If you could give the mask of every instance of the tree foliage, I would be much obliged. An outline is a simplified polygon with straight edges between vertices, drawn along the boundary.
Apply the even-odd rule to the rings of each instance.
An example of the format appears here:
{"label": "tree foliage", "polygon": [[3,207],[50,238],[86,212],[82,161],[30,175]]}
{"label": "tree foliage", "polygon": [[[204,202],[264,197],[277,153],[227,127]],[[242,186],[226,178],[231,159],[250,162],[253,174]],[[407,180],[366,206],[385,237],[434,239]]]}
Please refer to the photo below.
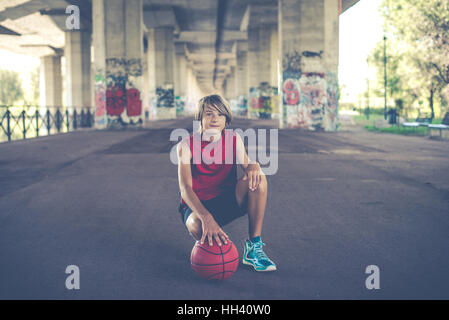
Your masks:
{"label": "tree foliage", "polygon": [[22,84],[18,73],[14,71],[0,69],[0,104],[5,105],[12,105],[18,101],[23,99],[23,93]]}
{"label": "tree foliage", "polygon": [[[425,104],[434,112],[434,100],[438,97],[440,103],[447,106],[449,99],[449,0],[383,0],[381,10],[385,23],[385,29],[388,40],[387,55],[387,68],[389,93],[390,97],[396,101],[400,100],[406,106],[414,103]],[[370,55],[369,61],[376,66],[378,81],[377,88],[383,81],[383,41],[381,41]]]}

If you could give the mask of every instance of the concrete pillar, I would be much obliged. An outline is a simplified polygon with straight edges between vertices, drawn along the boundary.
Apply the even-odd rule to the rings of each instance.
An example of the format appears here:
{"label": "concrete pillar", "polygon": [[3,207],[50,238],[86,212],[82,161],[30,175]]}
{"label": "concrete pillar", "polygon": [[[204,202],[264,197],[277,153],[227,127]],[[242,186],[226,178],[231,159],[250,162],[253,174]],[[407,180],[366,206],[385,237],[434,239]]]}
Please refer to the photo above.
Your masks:
{"label": "concrete pillar", "polygon": [[92,1],[92,20],[93,28],[92,33],[94,52],[94,72],[95,118],[95,128],[100,129],[106,128],[108,121],[108,117],[106,107],[106,49],[105,14],[104,1],[102,0]]}
{"label": "concrete pillar", "polygon": [[310,130],[321,130],[332,131],[337,129],[337,100],[338,82],[337,78],[338,58],[339,0],[279,0],[279,31],[280,55],[282,59],[282,116],[280,122],[280,127],[298,127]]}
{"label": "concrete pillar", "polygon": [[187,89],[186,87],[187,93],[187,99],[185,107],[185,112],[189,114],[193,114],[195,111],[195,95],[193,86],[194,84],[194,79],[192,67],[188,64],[186,72],[187,80]]}
{"label": "concrete pillar", "polygon": [[272,93],[271,96],[271,118],[276,119],[280,119],[280,98],[279,89],[280,73],[279,44],[278,29],[278,25],[273,25],[271,29],[270,46],[270,85]]}
{"label": "concrete pillar", "polygon": [[236,67],[232,66],[231,69],[230,73],[227,80],[227,87],[226,85],[227,91],[227,95],[231,110],[234,115],[238,115],[239,110],[238,103],[237,89],[236,74]]}
{"label": "concrete pillar", "polygon": [[175,57],[174,80],[174,94],[176,110],[176,116],[180,116],[184,114],[184,110],[186,101],[187,91],[187,62],[185,52],[185,43],[175,43]]}
{"label": "concrete pillar", "polygon": [[143,73],[142,68],[143,43],[142,26],[142,0],[107,0],[107,7],[104,0],[93,1],[93,28],[95,63],[96,117],[96,127],[109,127],[138,126],[142,124],[144,116],[142,108]]}
{"label": "concrete pillar", "polygon": [[[150,118],[150,103],[149,84],[149,80],[148,59],[148,53],[149,55],[148,46],[147,35],[145,32],[144,50],[142,62],[143,76],[142,104],[143,110],[145,116],[145,120],[149,120]],[[146,43],[146,47],[145,49],[145,45]]]}
{"label": "concrete pillar", "polygon": [[157,27],[149,30],[148,35],[149,50],[150,50],[148,65],[149,66],[150,98],[154,103],[150,107],[155,109],[155,114],[157,119],[172,119],[176,118],[176,111],[174,99],[174,72],[175,56],[173,36],[174,27]]}
{"label": "concrete pillar", "polygon": [[91,30],[81,30],[73,30],[65,32],[65,42],[64,53],[66,61],[66,84],[67,106],[79,108],[82,107],[91,107]]}
{"label": "concrete pillar", "polygon": [[248,87],[248,45],[247,41],[236,41],[236,70],[235,77],[236,87],[237,109],[236,114],[242,116],[248,116],[247,102],[249,90]]}
{"label": "concrete pillar", "polygon": [[272,89],[270,84],[271,78],[271,56],[271,41],[272,25],[262,25],[258,26],[248,27],[248,85],[249,89],[248,114],[248,118],[270,118],[272,113],[271,103]]}
{"label": "concrete pillar", "polygon": [[61,56],[56,55],[54,56],[47,56],[41,57],[40,62],[40,105],[43,107],[62,107],[62,86],[61,63]]}
{"label": "concrete pillar", "polygon": [[236,91],[235,74],[235,67],[231,67],[230,72],[227,79],[227,99],[230,100],[234,99],[236,95]]}

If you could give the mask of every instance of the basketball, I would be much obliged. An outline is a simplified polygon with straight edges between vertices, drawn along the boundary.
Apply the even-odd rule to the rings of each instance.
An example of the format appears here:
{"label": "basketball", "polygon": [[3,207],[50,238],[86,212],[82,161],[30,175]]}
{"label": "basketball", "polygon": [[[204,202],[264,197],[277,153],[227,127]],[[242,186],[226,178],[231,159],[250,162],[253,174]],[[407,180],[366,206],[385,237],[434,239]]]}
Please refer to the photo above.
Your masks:
{"label": "basketball", "polygon": [[232,241],[228,240],[228,245],[222,242],[222,246],[218,246],[214,239],[212,247],[208,243],[206,240],[202,245],[198,240],[192,250],[190,259],[192,268],[199,277],[211,280],[224,280],[230,278],[237,269],[239,262],[239,256],[238,251]]}

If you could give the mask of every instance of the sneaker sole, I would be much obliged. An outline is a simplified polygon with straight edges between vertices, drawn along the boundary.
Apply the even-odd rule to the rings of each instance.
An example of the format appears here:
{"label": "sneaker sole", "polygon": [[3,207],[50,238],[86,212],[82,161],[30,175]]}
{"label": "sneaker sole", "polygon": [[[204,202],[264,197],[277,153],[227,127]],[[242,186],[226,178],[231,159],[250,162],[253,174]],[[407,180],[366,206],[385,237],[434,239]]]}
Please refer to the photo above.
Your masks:
{"label": "sneaker sole", "polygon": [[242,259],[242,263],[246,265],[252,266],[253,267],[255,271],[260,272],[265,272],[274,271],[278,269],[274,266],[270,266],[265,269],[261,270],[263,269],[258,269],[254,266],[255,265],[251,263],[246,261],[247,260]]}

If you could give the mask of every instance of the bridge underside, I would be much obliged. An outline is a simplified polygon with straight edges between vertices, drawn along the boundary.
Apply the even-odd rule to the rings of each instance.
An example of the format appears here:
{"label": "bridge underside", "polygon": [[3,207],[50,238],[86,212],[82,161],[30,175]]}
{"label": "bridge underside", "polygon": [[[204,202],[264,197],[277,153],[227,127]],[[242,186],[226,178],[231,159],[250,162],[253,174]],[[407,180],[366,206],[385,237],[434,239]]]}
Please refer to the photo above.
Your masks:
{"label": "bridge underside", "polygon": [[140,126],[148,120],[170,119],[193,114],[199,97],[212,93],[220,93],[227,98],[235,115],[255,119],[259,118],[278,119],[280,127],[298,127],[310,130],[323,130],[332,131],[337,129],[338,103],[337,90],[339,15],[357,2],[357,0],[220,0],[216,1],[202,0],[187,1],[181,0],[84,0],[72,1],[56,0],[0,0],[0,48],[41,57],[41,106],[91,107],[97,129],[115,126]]}

